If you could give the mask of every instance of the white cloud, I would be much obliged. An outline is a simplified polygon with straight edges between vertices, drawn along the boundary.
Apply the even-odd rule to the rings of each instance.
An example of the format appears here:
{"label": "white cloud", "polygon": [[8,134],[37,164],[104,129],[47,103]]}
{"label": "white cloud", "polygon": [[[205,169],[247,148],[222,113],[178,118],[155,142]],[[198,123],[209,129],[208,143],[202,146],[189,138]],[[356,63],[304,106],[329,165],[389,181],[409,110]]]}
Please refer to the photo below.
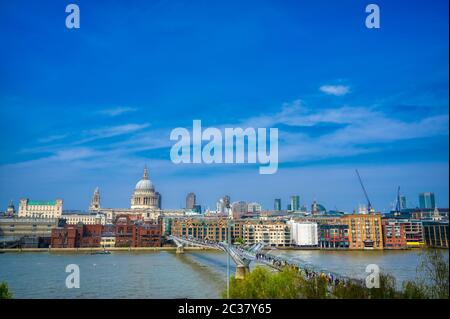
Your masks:
{"label": "white cloud", "polygon": [[76,144],[81,144],[92,141],[100,139],[108,138],[123,135],[133,133],[141,130],[150,126],[147,122],[143,124],[129,124],[107,127],[103,127],[98,129],[88,130],[83,132],[87,137],[75,143]]}
{"label": "white cloud", "polygon": [[122,107],[118,106],[120,107],[115,107],[102,110],[96,113],[112,117],[120,115],[125,113],[134,112],[138,110],[137,108],[129,107]]}
{"label": "white cloud", "polygon": [[[228,124],[229,127],[237,126],[246,127],[275,127],[281,125],[285,125],[298,128],[295,132],[279,129],[279,149],[280,163],[322,159],[336,157],[347,157],[362,154],[376,152],[383,148],[381,145],[376,146],[370,145],[375,143],[379,144],[411,139],[435,136],[448,134],[448,114],[427,117],[416,121],[407,121],[389,117],[382,112],[372,107],[357,107],[345,106],[338,108],[317,110],[307,106],[300,100],[296,100],[291,103],[285,103],[279,113],[262,115],[244,120],[236,125]],[[330,132],[311,136],[302,131],[302,127],[314,127],[320,124],[338,124],[339,127]]]}
{"label": "white cloud", "polygon": [[320,87],[320,91],[322,91],[322,92],[330,95],[341,96],[348,94],[350,92],[350,88],[348,86],[340,85],[324,85]]}
{"label": "white cloud", "polygon": [[[219,128],[230,127],[276,127],[280,125],[291,126],[290,130],[279,129],[279,163],[312,161],[329,158],[341,158],[383,150],[382,144],[402,140],[448,134],[448,114],[435,115],[414,121],[407,121],[400,118],[394,118],[373,107],[355,106],[345,106],[338,108],[323,108],[319,109],[308,106],[301,100],[296,100],[290,103],[284,103],[278,112],[247,118],[235,123],[222,124]],[[92,179],[87,172],[94,170],[99,173],[105,171],[105,184],[111,183],[106,172],[117,172],[126,187],[118,183],[111,187],[123,190],[131,185],[145,163],[164,181],[179,177],[192,169],[192,175],[200,176],[195,169],[220,171],[212,166],[200,165],[196,166],[176,165],[170,162],[168,150],[166,158],[154,159],[142,154],[143,151],[174,145],[169,139],[170,129],[158,129],[146,130],[150,125],[146,123],[142,124],[131,123],[127,124],[93,129],[83,131],[79,140],[71,143],[46,145],[36,151],[47,153],[45,157],[18,163],[0,166],[0,180],[5,186],[9,181],[11,176],[17,176],[24,179],[32,173],[39,172],[40,176],[36,183],[51,177],[46,183],[55,182],[62,184],[68,180],[76,179],[79,185],[85,185],[87,179],[94,186],[101,173],[93,174]],[[109,140],[94,146],[84,147],[80,145],[95,140],[119,136],[125,137],[119,141]],[[337,124],[332,131],[319,131],[311,135],[306,133],[323,124]],[[40,189],[34,185],[16,184],[16,193],[30,189]],[[241,166],[233,165],[229,166],[219,165],[226,170],[242,174]],[[168,182],[167,189],[172,186],[173,182]],[[249,174],[257,174],[257,168]],[[239,192],[246,192],[245,188],[240,188]],[[129,192],[125,191],[124,197],[129,196]],[[267,179],[278,178],[279,174]],[[220,181],[221,173],[217,173]],[[262,187],[257,187],[258,193]],[[334,169],[328,172],[333,174]]]}
{"label": "white cloud", "polygon": [[59,135],[52,135],[38,139],[38,142],[41,143],[48,143],[63,139],[69,135],[70,134],[61,134]]}

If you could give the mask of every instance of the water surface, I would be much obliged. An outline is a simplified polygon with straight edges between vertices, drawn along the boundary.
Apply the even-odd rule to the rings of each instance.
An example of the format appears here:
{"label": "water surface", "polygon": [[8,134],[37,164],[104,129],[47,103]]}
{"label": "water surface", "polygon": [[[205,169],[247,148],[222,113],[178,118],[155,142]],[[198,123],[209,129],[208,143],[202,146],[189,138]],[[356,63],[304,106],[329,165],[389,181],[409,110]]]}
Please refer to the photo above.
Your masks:
{"label": "water surface", "polygon": [[[10,253],[0,254],[0,281],[7,282],[15,298],[219,298],[226,286],[227,266],[227,257],[223,252],[207,251],[193,251],[178,255],[171,251],[159,251],[155,252],[113,252],[109,255],[99,255],[43,252],[35,253]],[[291,257],[305,264],[352,277],[363,278],[367,275],[365,271],[367,264],[377,264],[382,271],[394,275],[399,282],[416,278],[416,269],[419,263],[421,251],[339,251],[303,250],[301,251],[276,251],[272,253]],[[67,289],[64,283],[68,274],[65,270],[68,264],[77,264],[80,269],[80,289]],[[236,271],[232,262],[231,274]]]}

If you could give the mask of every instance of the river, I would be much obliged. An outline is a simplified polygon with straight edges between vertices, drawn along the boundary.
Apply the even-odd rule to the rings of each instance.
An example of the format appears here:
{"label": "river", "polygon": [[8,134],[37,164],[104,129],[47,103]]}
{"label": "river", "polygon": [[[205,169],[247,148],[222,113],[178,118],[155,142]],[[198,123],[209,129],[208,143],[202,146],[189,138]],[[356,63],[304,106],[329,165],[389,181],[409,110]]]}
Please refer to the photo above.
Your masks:
{"label": "river", "polygon": [[[226,285],[227,259],[225,253],[212,251],[189,251],[178,255],[171,251],[160,251],[156,252],[113,252],[109,255],[101,255],[36,252],[0,254],[0,281],[7,281],[14,298],[215,298],[219,298]],[[421,251],[336,251],[303,250],[299,251],[277,251],[273,253],[283,255],[320,268],[352,277],[364,278],[366,266],[370,264],[377,264],[382,271],[394,275],[399,282],[415,278]],[[65,271],[67,264],[77,264],[80,270],[80,289],[66,289],[65,282],[68,275]],[[233,264],[231,274],[235,271]]]}

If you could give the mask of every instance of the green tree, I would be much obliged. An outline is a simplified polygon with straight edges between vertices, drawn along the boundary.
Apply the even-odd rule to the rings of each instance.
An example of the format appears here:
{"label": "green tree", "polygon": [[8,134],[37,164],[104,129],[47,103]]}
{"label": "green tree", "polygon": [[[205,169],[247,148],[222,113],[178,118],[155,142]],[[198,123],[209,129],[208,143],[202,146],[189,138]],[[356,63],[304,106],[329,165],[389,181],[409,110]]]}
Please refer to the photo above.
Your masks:
{"label": "green tree", "polygon": [[418,268],[418,274],[420,275],[419,284],[425,287],[428,298],[439,299],[449,299],[449,260],[444,255],[441,250],[431,249],[423,253],[421,257],[421,262]]}
{"label": "green tree", "polygon": [[3,282],[1,282],[0,285],[0,299],[10,299],[12,298],[12,294],[10,292],[7,284]]}
{"label": "green tree", "polygon": [[[304,273],[293,267],[285,267],[279,272],[273,272],[265,268],[258,266],[242,280],[237,280],[232,276],[230,284],[230,298],[275,299],[295,299],[299,298],[318,299],[332,298],[345,299],[388,299],[403,298],[412,299],[435,298],[448,298],[449,280],[449,262],[439,250],[429,250],[423,254],[417,272],[418,280],[404,282],[401,289],[397,289],[396,281],[393,276],[381,273],[379,279],[380,287],[368,289],[363,281],[347,281],[336,284],[330,283],[324,275],[317,275],[311,278],[307,278]],[[227,295],[225,290],[223,296]]]}
{"label": "green tree", "polygon": [[369,291],[366,287],[361,284],[356,282],[350,281],[351,282],[344,283],[342,282],[338,284],[333,287],[332,293],[335,298],[342,299],[367,299],[369,296]]}
{"label": "green tree", "polygon": [[[232,277],[230,281],[230,298],[243,298],[262,299],[266,298],[273,299],[288,299],[299,298],[297,285],[299,280],[298,274],[294,270],[287,268],[287,267],[280,272],[276,273],[270,271],[266,268],[258,266],[249,274],[243,279],[239,280]],[[226,291],[224,291],[223,296],[227,295]]]}
{"label": "green tree", "polygon": [[379,280],[379,288],[373,288],[369,289],[369,294],[371,299],[393,299],[399,297],[399,295],[397,291],[396,290],[396,281],[394,277],[392,275],[380,273]]}
{"label": "green tree", "polygon": [[408,299],[425,299],[427,298],[427,294],[426,287],[422,285],[419,283],[412,281],[408,281],[403,283],[403,286],[401,298]]}

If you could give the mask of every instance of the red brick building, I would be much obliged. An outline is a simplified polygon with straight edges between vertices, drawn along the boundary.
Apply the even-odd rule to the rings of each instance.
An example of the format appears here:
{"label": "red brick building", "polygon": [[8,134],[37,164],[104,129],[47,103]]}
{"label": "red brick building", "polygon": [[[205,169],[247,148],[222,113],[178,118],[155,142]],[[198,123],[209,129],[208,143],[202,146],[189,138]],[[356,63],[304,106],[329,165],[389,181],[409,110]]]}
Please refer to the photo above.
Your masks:
{"label": "red brick building", "polygon": [[100,247],[100,243],[102,234],[102,226],[101,224],[98,224],[94,225],[79,225],[78,227],[79,243],[79,247]]}
{"label": "red brick building", "polygon": [[407,247],[406,230],[406,225],[394,219],[382,219],[383,238],[384,248],[387,249],[403,249]]}
{"label": "red brick building", "polygon": [[75,225],[66,225],[62,228],[56,228],[52,230],[51,245],[52,248],[67,248],[90,247],[100,247],[100,243],[102,231],[102,225],[85,225],[81,224]]}
{"label": "red brick building", "polygon": [[162,243],[161,240],[162,229],[161,228],[161,223],[135,223],[133,230],[133,243],[132,243],[134,247],[160,247]]}
{"label": "red brick building", "polygon": [[74,225],[66,225],[65,227],[61,228],[56,228],[52,229],[51,239],[51,243],[50,244],[52,248],[73,248],[78,247],[77,236],[77,227]]}
{"label": "red brick building", "polygon": [[116,238],[115,245],[117,247],[132,247],[133,245],[133,227],[134,223],[133,222],[129,217],[129,216],[124,215],[126,216],[118,216],[115,221],[115,234]]}
{"label": "red brick building", "polygon": [[132,220],[127,216],[118,216],[116,220],[115,225],[116,247],[160,247],[162,243],[161,237],[162,235],[162,223],[157,223],[145,222],[141,220]]}
{"label": "red brick building", "polygon": [[52,230],[51,245],[52,248],[74,248],[101,247],[102,234],[108,234],[108,237],[115,237],[115,247],[160,247],[162,244],[162,224],[158,222],[145,222],[142,220],[135,220],[126,215],[124,216],[118,216],[114,225],[86,225],[82,224],[74,225],[66,225],[62,228],[56,228]]}

